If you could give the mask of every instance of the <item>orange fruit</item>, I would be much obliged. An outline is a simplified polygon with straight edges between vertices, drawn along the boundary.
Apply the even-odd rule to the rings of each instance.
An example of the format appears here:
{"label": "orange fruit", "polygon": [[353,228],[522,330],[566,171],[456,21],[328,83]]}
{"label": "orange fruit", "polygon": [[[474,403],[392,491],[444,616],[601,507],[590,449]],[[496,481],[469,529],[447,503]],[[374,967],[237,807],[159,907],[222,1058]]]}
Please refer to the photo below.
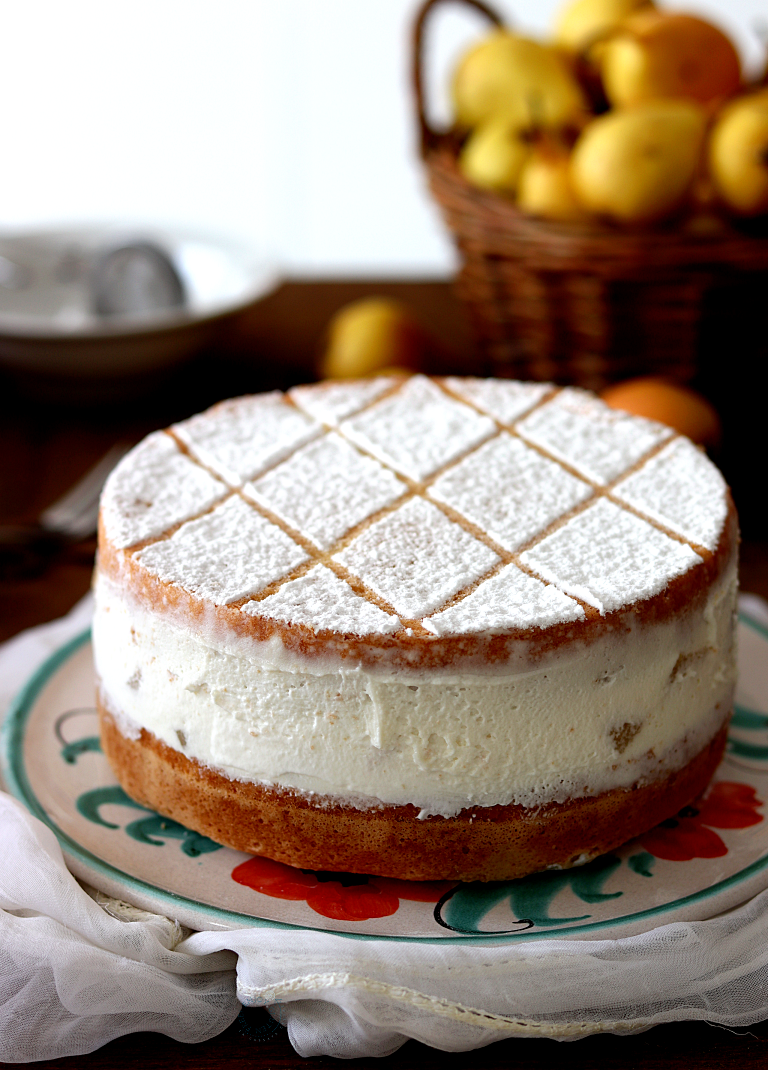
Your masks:
{"label": "orange fruit", "polygon": [[600,395],[603,401],[613,408],[622,410],[666,424],[698,444],[715,448],[721,439],[721,422],[716,410],[708,400],[692,389],[661,378],[643,377],[614,384],[604,389]]}
{"label": "orange fruit", "polygon": [[716,104],[737,92],[741,81],[740,59],[734,45],[724,33],[712,24],[694,16],[650,9],[634,14],[624,21],[614,37],[605,44],[600,63],[606,96],[613,107],[624,107],[654,99],[688,99],[706,106]]}

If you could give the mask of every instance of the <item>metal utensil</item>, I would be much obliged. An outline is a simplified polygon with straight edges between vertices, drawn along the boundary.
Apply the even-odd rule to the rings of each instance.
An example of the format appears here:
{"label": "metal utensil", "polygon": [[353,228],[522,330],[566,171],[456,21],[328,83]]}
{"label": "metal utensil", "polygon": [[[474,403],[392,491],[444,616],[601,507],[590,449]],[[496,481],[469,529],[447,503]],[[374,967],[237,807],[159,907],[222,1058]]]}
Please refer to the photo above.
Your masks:
{"label": "metal utensil", "polygon": [[118,443],[64,495],[41,513],[36,523],[25,525],[0,525],[0,580],[6,581],[32,578],[41,573],[55,556],[67,547],[93,536],[96,532],[100,494],[107,477],[118,462],[130,448],[130,444]]}
{"label": "metal utensil", "polygon": [[181,278],[169,256],[155,242],[137,241],[109,249],[96,257],[90,270],[90,287],[94,311],[100,316],[139,316],[163,310],[183,308],[186,303],[186,296]]}

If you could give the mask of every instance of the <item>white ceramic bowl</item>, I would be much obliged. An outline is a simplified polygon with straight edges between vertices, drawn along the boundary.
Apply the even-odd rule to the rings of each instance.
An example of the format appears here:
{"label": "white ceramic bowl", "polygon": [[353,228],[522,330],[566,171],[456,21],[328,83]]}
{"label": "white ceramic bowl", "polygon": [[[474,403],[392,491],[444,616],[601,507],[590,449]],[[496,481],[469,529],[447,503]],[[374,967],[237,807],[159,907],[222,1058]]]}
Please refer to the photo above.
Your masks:
{"label": "white ceramic bowl", "polygon": [[[0,363],[25,373],[36,372],[73,379],[121,377],[176,363],[213,341],[223,318],[235,314],[271,291],[278,282],[276,272],[257,251],[229,240],[154,228],[83,227],[70,229],[20,233],[0,238]],[[152,242],[168,255],[182,282],[186,296],[185,306],[126,316],[100,316],[94,311],[89,278],[90,265],[101,252],[135,242]]]}

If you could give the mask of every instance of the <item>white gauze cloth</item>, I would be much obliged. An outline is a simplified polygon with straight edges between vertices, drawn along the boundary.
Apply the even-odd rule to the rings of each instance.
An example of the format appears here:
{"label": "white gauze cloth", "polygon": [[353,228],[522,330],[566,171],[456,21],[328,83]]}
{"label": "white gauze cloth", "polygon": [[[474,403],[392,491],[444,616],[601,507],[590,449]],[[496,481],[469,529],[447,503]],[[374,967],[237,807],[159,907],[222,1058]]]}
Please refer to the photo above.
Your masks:
{"label": "white gauze cloth", "polygon": [[[357,940],[311,930],[243,929],[238,931],[189,933],[173,920],[137,911],[116,918],[100,906],[68,872],[54,834],[8,795],[0,793],[0,1062],[25,1062],[86,1053],[130,1031],[153,1030],[191,1044],[215,1036],[234,1020],[241,1004],[265,1007],[286,1026],[294,1048],[302,1056],[328,1055],[346,1058],[389,1055],[411,1037],[448,1052],[470,1050],[511,1036],[542,1036],[569,1041],[599,1031],[630,1034],[664,1022],[695,1019],[741,1028],[768,1018],[768,890],[736,910],[709,921],[668,924],[643,935],[620,940],[539,942],[528,944],[422,944],[383,940]],[[4,709],[25,680],[48,655],[87,624],[91,605],[85,599],[67,618],[22,634],[0,649],[0,708]],[[749,598],[749,615],[768,621],[765,603]]]}

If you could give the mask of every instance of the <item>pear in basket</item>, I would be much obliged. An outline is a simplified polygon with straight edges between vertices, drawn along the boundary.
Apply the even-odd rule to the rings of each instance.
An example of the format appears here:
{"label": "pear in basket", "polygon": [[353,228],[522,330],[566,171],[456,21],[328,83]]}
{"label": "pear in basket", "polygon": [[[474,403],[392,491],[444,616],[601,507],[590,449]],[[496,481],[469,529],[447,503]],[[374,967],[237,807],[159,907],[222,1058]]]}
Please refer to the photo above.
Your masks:
{"label": "pear in basket", "polygon": [[721,112],[712,130],[708,147],[708,162],[709,172],[716,192],[729,208],[742,215],[751,216],[768,212],[768,89],[736,99]]}
{"label": "pear in basket", "polygon": [[586,105],[584,94],[564,59],[553,49],[503,30],[497,30],[478,44],[463,57],[455,73],[452,86],[455,120],[458,127],[471,129],[495,115],[502,114],[518,129],[554,128],[574,125],[580,128]]}
{"label": "pear in basket", "polygon": [[574,147],[571,164],[571,178],[576,198],[586,210],[619,222],[632,223],[653,222],[664,218],[679,208],[692,188],[697,172],[706,126],[706,114],[701,106],[688,101],[667,100],[650,102],[600,116],[587,126]]}
{"label": "pear in basket", "polygon": [[556,44],[568,52],[579,55],[586,53],[593,43],[603,38],[636,10],[654,7],[652,0],[572,0],[559,11],[555,24],[554,36]]}
{"label": "pear in basket", "polygon": [[611,39],[601,46],[599,61],[606,97],[613,107],[624,107],[650,100],[673,98],[689,99],[713,107],[737,92],[741,81],[740,61],[732,42],[714,25],[691,15],[650,10],[639,12],[627,18]]}

